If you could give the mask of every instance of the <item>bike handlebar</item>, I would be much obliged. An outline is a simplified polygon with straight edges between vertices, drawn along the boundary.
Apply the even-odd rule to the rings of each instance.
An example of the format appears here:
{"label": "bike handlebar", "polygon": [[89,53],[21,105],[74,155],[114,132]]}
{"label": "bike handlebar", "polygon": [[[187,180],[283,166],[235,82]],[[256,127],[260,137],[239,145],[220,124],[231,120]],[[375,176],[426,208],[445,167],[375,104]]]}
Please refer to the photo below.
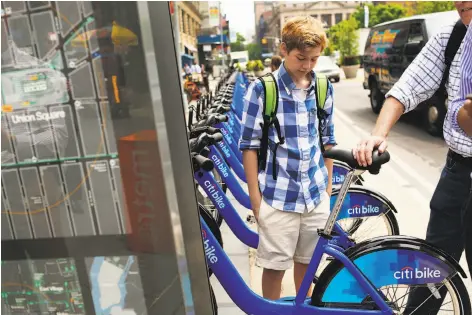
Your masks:
{"label": "bike handlebar", "polygon": [[196,138],[203,133],[206,133],[212,135],[221,131],[217,128],[215,128],[208,126],[204,126],[202,127],[197,127],[190,131],[190,136],[189,134],[190,139]]}
{"label": "bike handlebar", "polygon": [[213,162],[209,159],[201,155],[196,153],[192,153],[192,159],[194,170],[195,172],[199,170],[200,168],[208,172],[212,170],[214,166]]}
{"label": "bike handlebar", "polygon": [[190,140],[189,143],[190,148],[191,152],[195,153],[199,153],[206,147],[210,145],[214,145],[215,144],[223,139],[223,135],[220,133],[216,133],[212,135],[210,135],[206,133],[202,133],[201,135],[196,138]]}

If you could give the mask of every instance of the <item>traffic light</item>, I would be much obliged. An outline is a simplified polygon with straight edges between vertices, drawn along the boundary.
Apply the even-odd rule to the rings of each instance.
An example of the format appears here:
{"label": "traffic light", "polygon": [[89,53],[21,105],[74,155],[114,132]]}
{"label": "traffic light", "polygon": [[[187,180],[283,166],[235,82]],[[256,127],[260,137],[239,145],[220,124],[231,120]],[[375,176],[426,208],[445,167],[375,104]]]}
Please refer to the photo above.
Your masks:
{"label": "traffic light", "polygon": [[262,38],[261,43],[263,44],[267,44],[267,39],[266,38]]}

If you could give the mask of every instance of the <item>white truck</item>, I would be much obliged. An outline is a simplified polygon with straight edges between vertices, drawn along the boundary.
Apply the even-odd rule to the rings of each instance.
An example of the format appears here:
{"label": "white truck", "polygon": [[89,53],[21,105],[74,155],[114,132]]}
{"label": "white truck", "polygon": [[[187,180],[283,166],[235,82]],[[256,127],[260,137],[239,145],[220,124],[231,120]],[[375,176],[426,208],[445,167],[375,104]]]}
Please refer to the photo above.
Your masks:
{"label": "white truck", "polygon": [[245,68],[249,59],[249,55],[248,51],[237,51],[235,52],[231,52],[231,65],[236,64],[234,63],[239,63],[242,68]]}

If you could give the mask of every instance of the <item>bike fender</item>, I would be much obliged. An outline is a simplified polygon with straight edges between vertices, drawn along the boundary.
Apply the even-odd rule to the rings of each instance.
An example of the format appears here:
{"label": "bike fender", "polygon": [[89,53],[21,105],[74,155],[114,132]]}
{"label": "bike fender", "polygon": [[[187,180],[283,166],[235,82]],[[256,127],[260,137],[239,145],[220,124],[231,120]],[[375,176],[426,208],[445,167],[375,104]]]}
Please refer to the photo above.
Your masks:
{"label": "bike fender", "polygon": [[[377,193],[372,191],[372,190],[355,187],[350,187],[342,204],[341,210],[337,218],[337,220],[348,218],[356,218],[377,216],[394,209],[393,205],[385,198],[381,198]],[[332,210],[334,206],[339,193],[339,189],[335,189],[332,193],[330,201],[331,205],[330,206]]]}

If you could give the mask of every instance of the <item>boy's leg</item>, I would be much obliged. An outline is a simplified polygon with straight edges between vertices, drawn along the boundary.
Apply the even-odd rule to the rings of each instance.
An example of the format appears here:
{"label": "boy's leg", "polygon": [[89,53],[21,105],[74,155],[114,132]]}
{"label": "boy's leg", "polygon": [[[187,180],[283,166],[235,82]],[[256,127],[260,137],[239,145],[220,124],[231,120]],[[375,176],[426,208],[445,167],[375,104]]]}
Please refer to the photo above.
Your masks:
{"label": "boy's leg", "polygon": [[276,300],[280,298],[281,292],[281,286],[285,271],[286,270],[276,270],[268,269],[264,268],[262,276],[262,292],[264,298],[272,300]]}
{"label": "boy's leg", "polygon": [[274,300],[280,298],[282,281],[285,271],[292,267],[295,250],[299,235],[301,214],[296,213],[284,212],[273,208],[263,200],[262,201],[259,212],[258,224],[259,240],[259,244],[257,249],[256,264],[260,267],[264,268],[262,279],[263,297]]}
{"label": "boy's leg", "polygon": [[[303,264],[296,262],[294,262],[294,281],[297,294],[299,290],[307,269],[308,268],[308,264]],[[311,285],[308,291],[307,296],[311,296],[312,292],[312,287]]]}
{"label": "boy's leg", "polygon": [[[324,192],[323,200],[317,207],[309,212],[305,212],[301,217],[300,232],[294,258],[295,265],[294,272],[294,276],[295,286],[298,292],[315,249],[319,236],[317,232],[319,228],[322,229],[325,225],[330,213],[330,198],[328,194]],[[311,297],[311,285],[306,295]]]}

